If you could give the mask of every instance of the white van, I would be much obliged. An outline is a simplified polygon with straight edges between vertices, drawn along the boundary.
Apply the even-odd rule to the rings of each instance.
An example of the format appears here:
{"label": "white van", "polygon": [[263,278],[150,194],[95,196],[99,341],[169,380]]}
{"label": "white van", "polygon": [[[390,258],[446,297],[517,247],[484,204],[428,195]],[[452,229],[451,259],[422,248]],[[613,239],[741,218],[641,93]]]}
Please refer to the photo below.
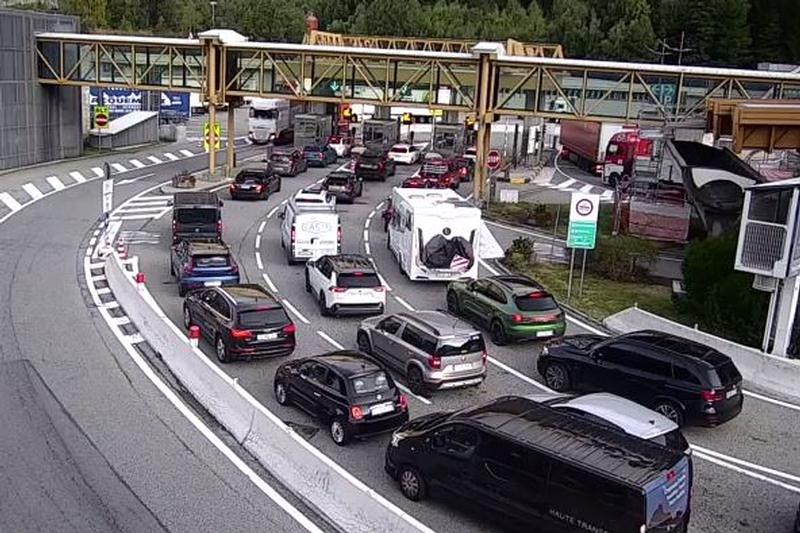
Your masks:
{"label": "white van", "polygon": [[342,232],[339,217],[335,209],[335,197],[331,196],[325,190],[317,191],[300,190],[285,206],[280,216],[282,220],[281,231],[281,245],[286,251],[287,262],[291,264],[328,255],[335,255],[340,253]]}
{"label": "white van", "polygon": [[481,212],[454,191],[447,189],[412,189],[394,188],[392,195],[393,214],[388,229],[389,249],[393,252],[403,272],[412,280],[426,280],[447,281],[466,278],[477,279],[481,229]]}

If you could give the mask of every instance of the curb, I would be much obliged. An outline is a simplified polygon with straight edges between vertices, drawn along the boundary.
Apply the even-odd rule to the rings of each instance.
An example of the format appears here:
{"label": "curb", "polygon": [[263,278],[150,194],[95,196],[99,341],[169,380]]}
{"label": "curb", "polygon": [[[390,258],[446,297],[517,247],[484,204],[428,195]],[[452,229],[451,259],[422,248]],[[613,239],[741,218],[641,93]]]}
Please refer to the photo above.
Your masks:
{"label": "curb", "polygon": [[225,179],[218,181],[210,182],[202,180],[198,180],[199,182],[194,188],[179,188],[168,185],[163,185],[158,189],[161,194],[167,195],[171,195],[182,192],[197,192],[209,190],[218,187],[226,185],[232,182],[232,179]]}

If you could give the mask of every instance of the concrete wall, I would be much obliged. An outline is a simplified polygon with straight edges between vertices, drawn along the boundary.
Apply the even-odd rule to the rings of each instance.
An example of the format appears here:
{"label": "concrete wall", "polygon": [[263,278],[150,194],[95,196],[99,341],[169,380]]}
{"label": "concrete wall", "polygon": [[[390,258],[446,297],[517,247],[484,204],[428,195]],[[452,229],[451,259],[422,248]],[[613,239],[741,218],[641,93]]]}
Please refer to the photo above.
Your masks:
{"label": "concrete wall", "polygon": [[37,80],[37,66],[34,35],[38,32],[50,31],[79,32],[79,21],[76,17],[15,10],[0,9],[0,170],[13,168],[52,160],[78,156],[82,153],[82,122],[80,88],[43,87]]}

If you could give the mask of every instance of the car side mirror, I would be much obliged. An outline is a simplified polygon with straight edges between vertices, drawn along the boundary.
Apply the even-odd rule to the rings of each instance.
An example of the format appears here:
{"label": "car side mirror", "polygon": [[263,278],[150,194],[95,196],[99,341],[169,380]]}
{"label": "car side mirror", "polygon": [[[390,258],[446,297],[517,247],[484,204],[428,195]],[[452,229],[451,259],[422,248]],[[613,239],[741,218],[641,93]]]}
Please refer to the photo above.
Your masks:
{"label": "car side mirror", "polygon": [[285,214],[286,213],[282,212],[278,214],[278,218],[282,220],[285,219]]}
{"label": "car side mirror", "polygon": [[221,200],[219,200],[219,205],[221,208],[224,204],[225,203]]}

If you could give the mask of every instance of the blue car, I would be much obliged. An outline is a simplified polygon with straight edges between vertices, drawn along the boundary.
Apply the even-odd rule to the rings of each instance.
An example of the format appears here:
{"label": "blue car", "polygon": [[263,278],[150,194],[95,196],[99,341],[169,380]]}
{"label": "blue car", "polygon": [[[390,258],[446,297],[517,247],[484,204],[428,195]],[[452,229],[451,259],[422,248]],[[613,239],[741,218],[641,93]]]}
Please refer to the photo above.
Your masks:
{"label": "blue car", "polygon": [[308,166],[326,167],[328,165],[337,161],[337,153],[333,148],[327,145],[311,145],[304,147],[303,154]]}
{"label": "blue car", "polygon": [[239,283],[240,279],[238,266],[227,245],[219,242],[199,242],[181,241],[172,247],[170,257],[170,271],[172,276],[176,278],[180,296],[184,296],[189,290],[205,287],[214,287]]}

